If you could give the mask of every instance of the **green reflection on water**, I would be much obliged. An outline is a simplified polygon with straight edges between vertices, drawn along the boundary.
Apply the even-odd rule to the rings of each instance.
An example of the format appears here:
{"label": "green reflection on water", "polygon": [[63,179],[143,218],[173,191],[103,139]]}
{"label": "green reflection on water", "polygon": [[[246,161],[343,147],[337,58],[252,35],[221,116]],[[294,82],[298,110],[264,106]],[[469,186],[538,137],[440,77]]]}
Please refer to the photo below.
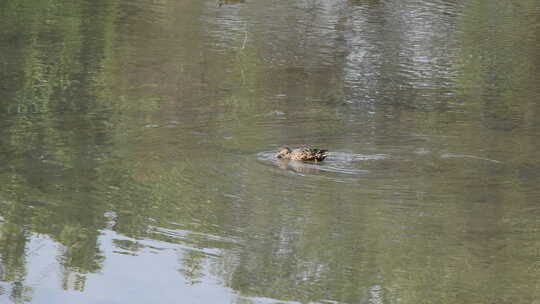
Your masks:
{"label": "green reflection on water", "polygon": [[[0,109],[2,117],[0,136],[0,282],[0,296],[8,295],[13,302],[29,302],[41,286],[28,284],[30,261],[40,249],[29,244],[43,236],[58,244],[56,263],[62,268],[60,289],[88,293],[87,278],[95,274],[106,276],[107,247],[128,259],[153,252],[157,261],[166,244],[179,245],[177,264],[169,265],[190,287],[217,280],[238,295],[237,302],[267,298],[305,303],[320,301],[392,303],[473,302],[531,303],[538,298],[538,231],[536,221],[538,142],[537,36],[533,0],[510,5],[500,1],[468,5],[446,24],[455,26],[456,49],[440,59],[448,62],[429,61],[429,70],[441,73],[426,77],[423,62],[395,57],[394,45],[408,51],[407,38],[393,39],[406,23],[396,19],[396,11],[384,9],[378,1],[353,1],[337,12],[337,37],[325,31],[324,7],[316,2],[300,16],[289,15],[296,5],[237,4],[228,6],[186,1],[175,3],[108,1],[4,1],[0,15]],[[356,165],[371,173],[347,178],[323,172],[282,169],[256,158],[256,152],[274,150],[279,144],[300,144],[304,141],[358,153],[390,155],[384,160],[368,160]],[[357,8],[392,21],[386,28],[372,22],[372,43],[384,56],[363,57],[379,70],[370,75],[376,84],[347,83],[346,67],[356,73],[354,60],[338,52],[353,54],[355,49],[345,43],[357,16],[346,12]],[[380,104],[358,99],[354,105],[342,102],[350,91],[364,91],[366,97],[387,95]],[[415,83],[406,72],[419,72],[430,88],[410,86],[396,91],[396,84]],[[107,230],[127,238],[101,243]],[[320,39],[336,47],[336,56],[328,56]],[[449,98],[439,86],[446,80],[454,90]],[[235,24],[233,16],[245,8],[246,16]],[[276,26],[264,18],[288,18]],[[294,27],[312,19],[317,21],[309,27]],[[411,65],[411,71],[400,71],[404,62]],[[434,38],[432,47],[437,50],[442,42]],[[157,284],[147,292],[160,294]],[[427,57],[438,59],[437,51]]]}

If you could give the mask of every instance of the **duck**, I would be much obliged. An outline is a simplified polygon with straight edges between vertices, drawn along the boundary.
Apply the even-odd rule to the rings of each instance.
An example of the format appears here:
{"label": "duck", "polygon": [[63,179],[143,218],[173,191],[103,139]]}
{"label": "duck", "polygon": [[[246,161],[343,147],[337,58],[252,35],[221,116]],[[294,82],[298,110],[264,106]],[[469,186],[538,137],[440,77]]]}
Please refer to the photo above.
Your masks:
{"label": "duck", "polygon": [[287,159],[299,161],[323,161],[327,157],[326,150],[322,150],[314,148],[307,146],[301,146],[301,147],[293,149],[292,150],[288,147],[283,147],[279,149],[279,152],[275,155],[279,159]]}

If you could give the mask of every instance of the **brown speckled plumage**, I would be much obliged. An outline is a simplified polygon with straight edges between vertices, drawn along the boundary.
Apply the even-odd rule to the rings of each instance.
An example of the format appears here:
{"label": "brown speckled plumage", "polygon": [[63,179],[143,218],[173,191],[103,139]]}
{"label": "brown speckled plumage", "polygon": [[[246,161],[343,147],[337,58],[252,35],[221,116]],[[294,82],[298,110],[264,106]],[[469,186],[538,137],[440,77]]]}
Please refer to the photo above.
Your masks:
{"label": "brown speckled plumage", "polygon": [[288,159],[300,161],[320,161],[324,160],[327,156],[327,150],[321,150],[313,148],[306,146],[302,146],[292,150],[290,148],[286,147],[281,148],[276,156],[277,158],[284,159]]}

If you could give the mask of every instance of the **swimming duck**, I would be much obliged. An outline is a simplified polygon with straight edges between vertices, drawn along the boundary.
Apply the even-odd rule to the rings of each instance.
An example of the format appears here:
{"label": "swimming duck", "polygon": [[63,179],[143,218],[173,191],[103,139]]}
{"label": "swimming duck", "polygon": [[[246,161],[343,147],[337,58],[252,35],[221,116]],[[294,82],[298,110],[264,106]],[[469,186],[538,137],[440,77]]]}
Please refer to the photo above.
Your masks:
{"label": "swimming duck", "polygon": [[277,153],[276,157],[280,159],[287,159],[301,161],[320,161],[324,160],[327,156],[327,150],[321,150],[313,148],[306,146],[302,146],[292,150],[287,147],[280,148],[279,152]]}

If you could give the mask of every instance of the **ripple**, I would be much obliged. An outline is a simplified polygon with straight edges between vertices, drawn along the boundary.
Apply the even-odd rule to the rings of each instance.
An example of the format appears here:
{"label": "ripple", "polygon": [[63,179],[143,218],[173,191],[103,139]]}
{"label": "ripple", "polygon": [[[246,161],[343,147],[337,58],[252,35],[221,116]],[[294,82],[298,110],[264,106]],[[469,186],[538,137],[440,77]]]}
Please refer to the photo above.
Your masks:
{"label": "ripple", "polygon": [[486,161],[496,163],[502,163],[502,162],[497,160],[481,157],[476,156],[472,155],[456,154],[446,154],[446,153],[441,155],[441,158],[447,159],[450,158],[468,158],[473,159]]}

